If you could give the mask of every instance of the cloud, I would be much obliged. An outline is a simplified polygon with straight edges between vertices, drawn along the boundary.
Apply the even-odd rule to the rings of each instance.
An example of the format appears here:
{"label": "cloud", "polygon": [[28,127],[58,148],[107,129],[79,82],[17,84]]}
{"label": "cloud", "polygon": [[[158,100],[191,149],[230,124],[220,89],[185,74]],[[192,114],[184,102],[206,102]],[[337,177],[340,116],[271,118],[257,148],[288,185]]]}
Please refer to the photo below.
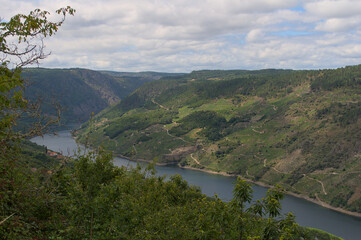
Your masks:
{"label": "cloud", "polygon": [[358,0],[325,0],[323,1],[313,1],[305,4],[305,9],[310,13],[314,15],[318,16],[322,18],[341,18],[359,15],[361,11],[361,2]]}
{"label": "cloud", "polygon": [[78,67],[126,71],[143,71],[147,70],[187,72],[197,69],[226,69],[291,68],[295,69],[308,68],[336,67],[359,63],[359,50],[361,18],[358,13],[361,9],[361,2],[354,0],[252,0],[160,0],[156,1],[142,0],[125,1],[111,0],[0,0],[0,6],[7,6],[2,17],[6,19],[17,13],[26,13],[36,8],[52,10],[69,5],[77,10],[75,17],[68,17],[65,23],[54,37],[45,41],[48,50],[53,54],[43,61],[43,67]]}
{"label": "cloud", "polygon": [[361,24],[361,18],[359,17],[354,17],[352,18],[332,18],[318,24],[317,25],[315,29],[319,31],[336,32],[345,32],[353,30],[360,28]]}
{"label": "cloud", "polygon": [[247,34],[246,38],[247,42],[249,42],[262,41],[264,37],[264,34],[262,29],[253,29]]}

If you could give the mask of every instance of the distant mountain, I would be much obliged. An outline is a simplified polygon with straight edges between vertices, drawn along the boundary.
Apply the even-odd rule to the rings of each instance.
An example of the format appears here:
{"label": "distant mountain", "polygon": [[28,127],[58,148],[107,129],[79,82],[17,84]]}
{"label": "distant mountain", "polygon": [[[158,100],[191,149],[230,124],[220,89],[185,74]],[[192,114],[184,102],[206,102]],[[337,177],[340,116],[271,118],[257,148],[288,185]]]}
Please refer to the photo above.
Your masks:
{"label": "distant mountain", "polygon": [[56,113],[53,103],[59,104],[62,109],[61,121],[66,124],[73,123],[81,123],[89,119],[92,113],[97,113],[109,106],[118,102],[123,98],[127,96],[138,87],[146,82],[155,80],[168,75],[165,73],[128,73],[106,72],[101,72],[85,69],[56,69],[31,68],[23,70],[23,78],[27,81],[29,86],[26,89],[26,97],[30,98],[33,102],[41,99],[43,112],[47,115],[55,115]]}
{"label": "distant mountain", "polygon": [[336,207],[341,207],[352,211],[361,212],[361,188],[359,183],[361,174],[361,65],[329,70],[298,71],[269,69],[257,71],[234,70],[230,71],[197,71],[181,76],[174,76],[146,83],[120,102],[97,115],[93,123],[84,124],[78,139],[82,141],[89,140],[94,145],[104,144],[117,153],[130,158],[152,160],[157,158],[159,163],[170,164],[241,175],[248,179],[273,185],[280,184],[289,191],[302,194],[316,200],[324,201]]}
{"label": "distant mountain", "polygon": [[128,78],[140,80],[145,81],[159,80],[160,78],[172,76],[180,76],[186,74],[184,73],[172,73],[154,72],[150,71],[142,72],[125,72],[105,71],[99,71],[99,72],[111,75],[112,76],[125,79]]}

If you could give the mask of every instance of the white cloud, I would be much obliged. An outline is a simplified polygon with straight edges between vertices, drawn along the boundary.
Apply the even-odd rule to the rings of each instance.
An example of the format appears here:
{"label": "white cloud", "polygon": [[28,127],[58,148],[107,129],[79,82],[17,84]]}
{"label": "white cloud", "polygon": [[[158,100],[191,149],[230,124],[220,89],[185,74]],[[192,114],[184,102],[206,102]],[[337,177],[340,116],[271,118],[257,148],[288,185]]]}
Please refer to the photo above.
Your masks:
{"label": "white cloud", "polygon": [[253,29],[247,34],[246,39],[249,42],[262,41],[264,37],[264,34],[262,29]]}
{"label": "white cloud", "polygon": [[68,17],[65,23],[54,37],[46,40],[47,49],[53,53],[43,63],[43,67],[79,67],[125,71],[141,71],[146,70],[187,72],[196,69],[224,69],[247,68],[251,69],[266,68],[311,68],[334,67],[359,63],[359,50],[361,18],[361,1],[343,0],[230,0],[160,0],[156,1],[142,0],[124,1],[108,0],[0,0],[0,5],[6,8],[2,16],[6,19],[17,13],[25,13],[37,8],[52,10],[69,5],[77,10],[75,17]]}
{"label": "white cloud", "polygon": [[322,1],[313,1],[305,4],[305,9],[312,14],[316,15],[322,18],[339,18],[348,17],[352,16],[359,15],[361,11],[361,1],[357,0],[326,0]]}
{"label": "white cloud", "polygon": [[360,16],[355,18],[332,18],[320,23],[316,26],[316,30],[322,31],[333,32],[346,32],[352,30],[358,29],[361,25],[361,20]]}

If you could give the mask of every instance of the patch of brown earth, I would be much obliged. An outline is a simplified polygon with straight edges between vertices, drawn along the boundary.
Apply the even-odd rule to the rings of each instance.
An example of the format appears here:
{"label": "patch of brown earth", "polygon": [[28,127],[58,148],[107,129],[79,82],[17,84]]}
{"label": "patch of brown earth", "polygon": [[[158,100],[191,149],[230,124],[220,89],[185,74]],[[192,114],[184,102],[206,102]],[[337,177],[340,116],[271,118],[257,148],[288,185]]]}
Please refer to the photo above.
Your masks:
{"label": "patch of brown earth", "polygon": [[199,137],[198,133],[203,129],[201,128],[198,128],[194,129],[187,134],[187,136],[193,139],[198,139]]}
{"label": "patch of brown earth", "polygon": [[180,160],[187,155],[196,151],[197,149],[197,147],[195,146],[185,146],[187,147],[182,147],[174,149],[170,154],[164,154],[163,156],[163,160],[168,161],[178,161]]}
{"label": "patch of brown earth", "polygon": [[275,166],[276,169],[282,172],[290,172],[294,170],[304,163],[306,162],[302,159],[302,150],[300,149],[298,149],[294,151],[285,158],[279,160],[279,161]]}
{"label": "patch of brown earth", "polygon": [[353,203],[355,201],[361,198],[361,187],[357,187],[354,192],[354,193],[349,199],[347,203],[349,205]]}
{"label": "patch of brown earth", "polygon": [[326,168],[321,170],[317,170],[313,172],[311,173],[313,174],[324,174],[331,175],[335,175],[339,174],[337,173],[335,168]]}
{"label": "patch of brown earth", "polygon": [[95,127],[99,127],[102,126],[109,121],[107,118],[102,118],[102,120],[96,123]]}
{"label": "patch of brown earth", "polygon": [[146,134],[148,132],[156,133],[164,131],[163,130],[163,125],[159,124],[154,124],[156,125],[152,125],[145,129]]}
{"label": "patch of brown earth", "polygon": [[218,149],[219,151],[219,148],[217,144],[211,144],[213,145],[209,145],[206,149],[205,147],[205,151],[209,154],[213,154],[212,153],[217,151]]}
{"label": "patch of brown earth", "polygon": [[311,91],[310,83],[306,83],[308,84],[303,84],[297,87],[293,88],[293,92],[298,92],[297,96],[301,96],[305,94],[310,93]]}

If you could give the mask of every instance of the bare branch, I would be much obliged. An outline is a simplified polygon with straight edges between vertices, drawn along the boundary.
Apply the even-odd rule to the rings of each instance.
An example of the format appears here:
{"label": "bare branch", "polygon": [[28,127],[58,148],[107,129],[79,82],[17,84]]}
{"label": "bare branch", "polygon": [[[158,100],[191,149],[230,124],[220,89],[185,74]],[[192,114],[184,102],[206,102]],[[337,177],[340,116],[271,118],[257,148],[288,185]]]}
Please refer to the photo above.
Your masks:
{"label": "bare branch", "polygon": [[4,219],[4,220],[1,221],[0,224],[1,225],[14,215],[16,213],[14,213],[12,214]]}

